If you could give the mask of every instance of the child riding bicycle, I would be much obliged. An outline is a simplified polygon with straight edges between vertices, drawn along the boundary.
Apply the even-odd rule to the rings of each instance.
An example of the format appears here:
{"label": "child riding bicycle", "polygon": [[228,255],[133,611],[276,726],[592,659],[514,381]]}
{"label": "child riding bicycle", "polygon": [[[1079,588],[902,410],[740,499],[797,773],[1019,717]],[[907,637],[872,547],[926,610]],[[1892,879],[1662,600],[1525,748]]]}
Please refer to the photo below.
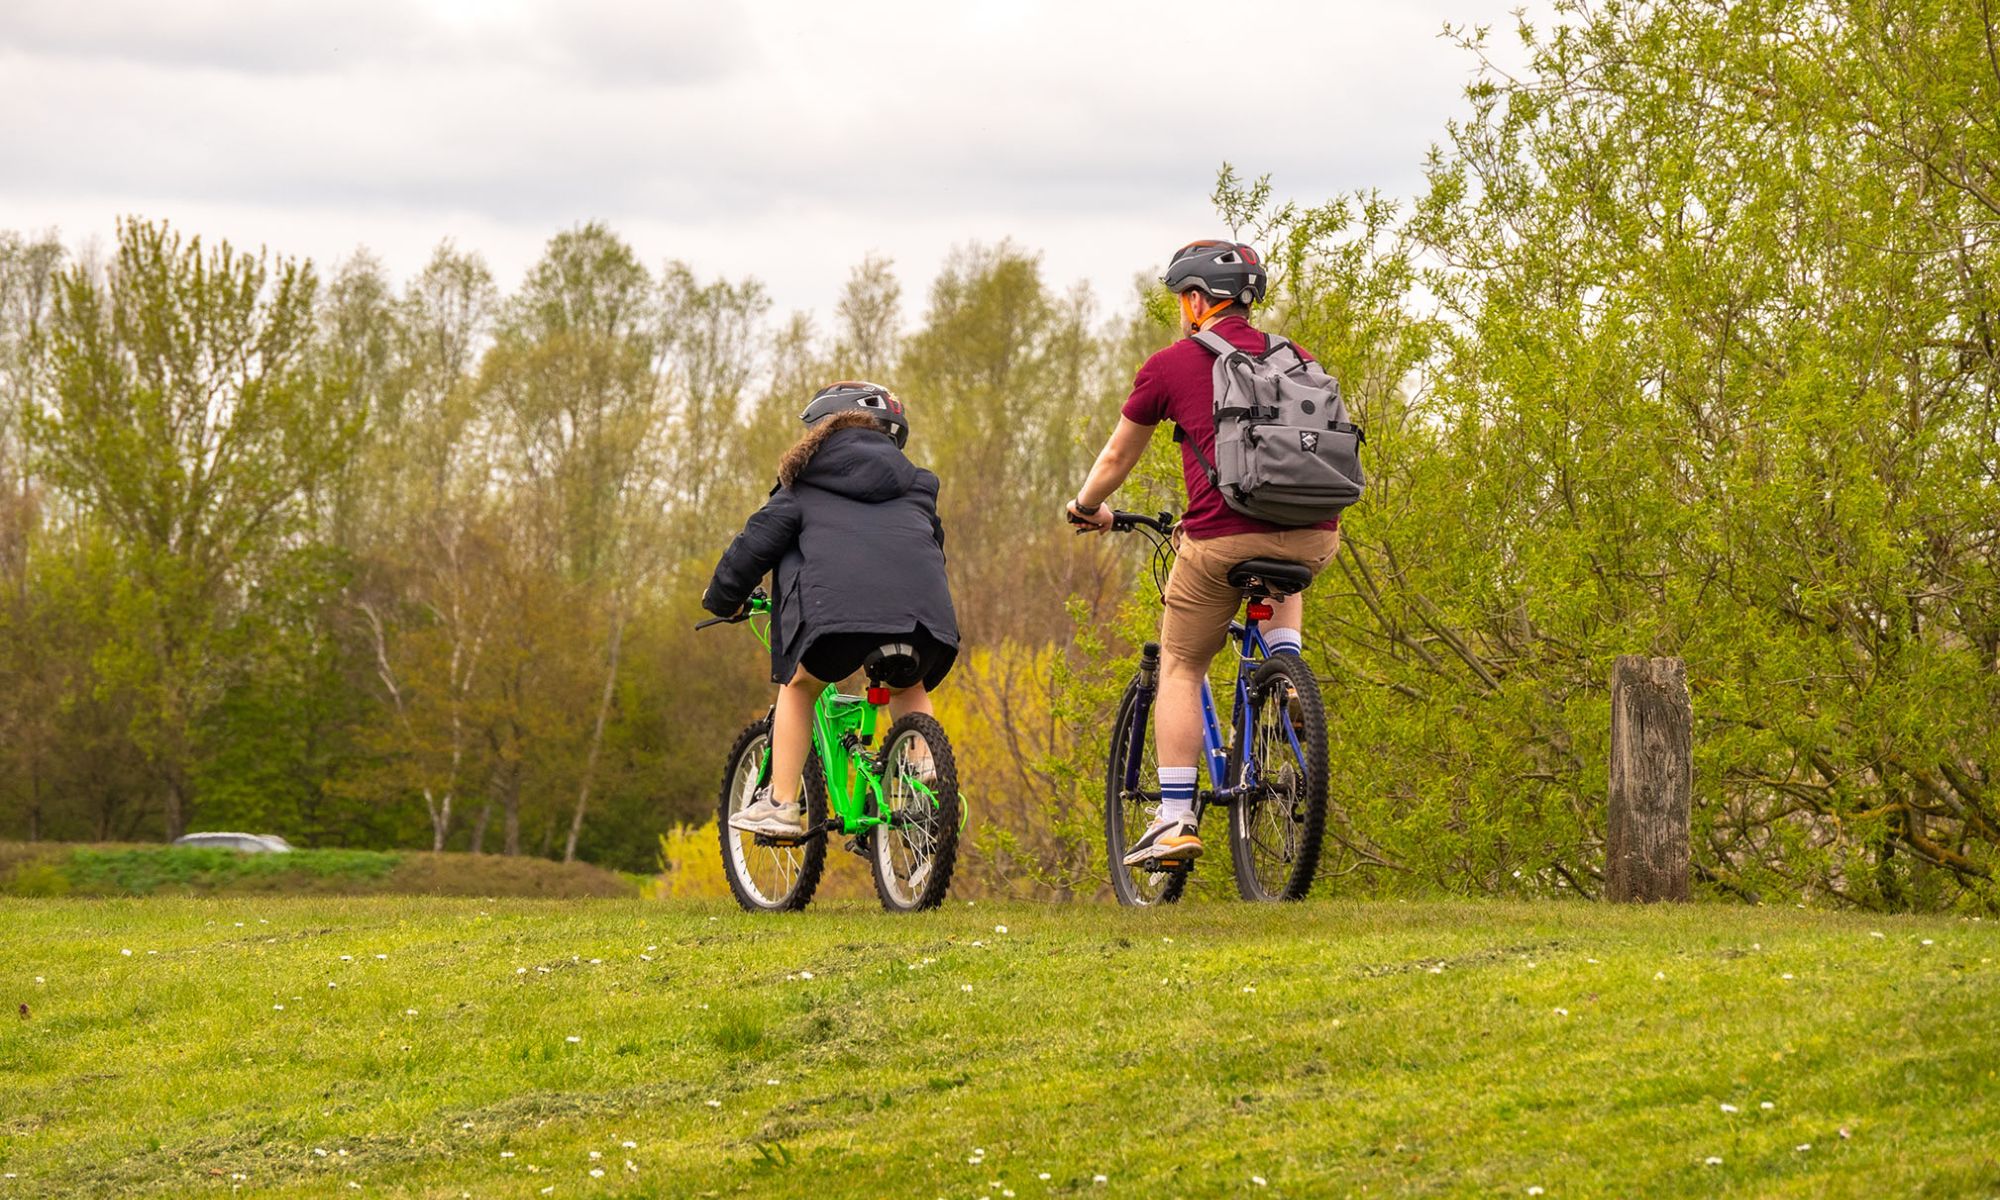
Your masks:
{"label": "child riding bicycle", "polygon": [[878,384],[843,380],[817,392],[800,416],[808,431],[780,458],[777,486],[724,552],[702,597],[703,608],[722,618],[740,614],[756,586],[771,572],[772,681],[781,685],[773,716],[770,782],[753,803],[731,816],[728,826],[743,833],[796,838],[807,833],[800,788],[811,743],[814,702],[827,685],[850,676],[887,643],[904,647],[895,676],[888,679],[891,717],[930,712],[929,692],[948,674],[960,639],[945,573],[942,527],[937,515],[938,478],[903,455],[911,424],[901,401]]}

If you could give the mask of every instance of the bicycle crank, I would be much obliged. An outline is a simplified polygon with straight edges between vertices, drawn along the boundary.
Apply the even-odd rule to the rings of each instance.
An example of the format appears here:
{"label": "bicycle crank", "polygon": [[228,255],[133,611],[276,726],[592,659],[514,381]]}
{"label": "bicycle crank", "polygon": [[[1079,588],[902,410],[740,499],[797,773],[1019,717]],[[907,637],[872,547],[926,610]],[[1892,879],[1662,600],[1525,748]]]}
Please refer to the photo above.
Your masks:
{"label": "bicycle crank", "polygon": [[783,836],[759,833],[753,835],[753,844],[764,847],[796,848],[816,839],[822,838],[839,828],[837,819],[830,818],[826,821],[796,836]]}

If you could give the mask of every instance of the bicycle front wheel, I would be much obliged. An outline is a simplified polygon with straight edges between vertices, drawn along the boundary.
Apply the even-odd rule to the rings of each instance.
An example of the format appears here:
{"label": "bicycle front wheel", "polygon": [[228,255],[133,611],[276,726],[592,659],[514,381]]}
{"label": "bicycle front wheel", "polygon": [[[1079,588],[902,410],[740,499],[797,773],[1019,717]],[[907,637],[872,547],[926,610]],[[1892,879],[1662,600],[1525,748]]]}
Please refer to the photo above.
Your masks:
{"label": "bicycle front wheel", "polygon": [[897,913],[935,909],[946,897],[954,868],[960,829],[961,805],[953,750],[941,725],[929,714],[910,713],[897,720],[884,735],[882,756],[882,816],[887,821],[870,832],[870,857],[877,894],[884,908]]}
{"label": "bicycle front wheel", "polygon": [[[730,817],[753,803],[759,789],[769,781],[771,734],[771,720],[768,716],[747,726],[738,736],[727,758],[720,794],[717,819],[724,870],[734,899],[747,911],[798,911],[809,904],[820,880],[825,861],[826,837],[816,831],[797,841],[783,841],[730,829]],[[826,787],[816,752],[809,754],[801,787],[807,830],[816,830],[826,819]]]}
{"label": "bicycle front wheel", "polygon": [[[1278,654],[1266,661],[1253,678],[1250,691],[1251,733],[1260,786],[1237,798],[1229,816],[1232,857],[1239,894],[1249,901],[1297,900],[1309,893],[1320,857],[1327,801],[1327,734],[1321,697],[1315,676],[1295,654]],[[1242,784],[1244,754],[1240,747],[1232,753],[1231,784]]]}
{"label": "bicycle front wheel", "polygon": [[[1109,752],[1104,797],[1107,864],[1115,895],[1122,906],[1141,907],[1178,902],[1186,885],[1187,867],[1164,870],[1125,866],[1122,861],[1131,845],[1149,827],[1159,807],[1159,787],[1151,712],[1139,712],[1139,684],[1136,678],[1128,686],[1118,711]],[[1126,771],[1135,748],[1139,756],[1136,786],[1128,788]]]}

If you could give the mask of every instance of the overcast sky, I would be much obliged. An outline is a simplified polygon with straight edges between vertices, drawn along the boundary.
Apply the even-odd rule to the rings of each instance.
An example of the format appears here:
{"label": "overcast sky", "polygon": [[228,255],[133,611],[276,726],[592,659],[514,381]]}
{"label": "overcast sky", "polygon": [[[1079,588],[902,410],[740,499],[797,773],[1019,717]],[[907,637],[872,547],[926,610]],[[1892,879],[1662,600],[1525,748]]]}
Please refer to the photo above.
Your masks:
{"label": "overcast sky", "polygon": [[827,312],[850,267],[870,252],[895,259],[910,319],[952,244],[1009,237],[1041,253],[1051,282],[1091,281],[1107,307],[1123,305],[1134,272],[1156,273],[1176,244],[1224,232],[1207,199],[1220,162],[1272,177],[1281,195],[1309,202],[1362,186],[1413,195],[1425,152],[1458,113],[1474,63],[1438,34],[1445,22],[1495,24],[1510,45],[1513,0],[1333,0],[1242,5],[1084,0],[832,0],[653,0],[0,0],[0,229],[57,229],[69,244],[110,239],[119,214],[168,219],[181,229],[332,263],[365,245],[405,279],[444,237],[483,254],[510,290],[553,233],[591,218],[607,221],[653,266],[683,257],[702,274],[763,279],[779,308]]}

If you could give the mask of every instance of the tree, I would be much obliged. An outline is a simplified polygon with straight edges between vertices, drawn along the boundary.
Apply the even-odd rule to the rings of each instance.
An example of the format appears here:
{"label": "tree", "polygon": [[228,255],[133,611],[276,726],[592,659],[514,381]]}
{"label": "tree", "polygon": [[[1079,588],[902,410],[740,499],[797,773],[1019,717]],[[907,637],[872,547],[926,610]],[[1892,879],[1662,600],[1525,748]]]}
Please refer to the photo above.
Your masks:
{"label": "tree", "polygon": [[27,415],[40,475],[90,510],[118,545],[128,572],[111,602],[117,632],[98,662],[104,676],[141,693],[132,728],[161,786],[169,836],[180,834],[193,814],[189,732],[220,690],[224,632],[258,566],[277,552],[303,519],[306,496],[349,454],[363,415],[352,410],[348,381],[326,372],[314,345],[316,279],[308,264],[239,254],[224,243],[209,251],[160,225],[122,222],[115,255],[102,272],[78,265],[59,275],[48,335],[52,388]]}
{"label": "tree", "polygon": [[662,497],[681,518],[675,539],[683,553],[713,546],[733,530],[731,522],[748,497],[733,448],[744,427],[744,403],[766,353],[761,322],[770,304],[761,286],[752,279],[735,285],[723,278],[704,285],[684,262],[668,263],[661,286],[665,367],[673,406],[662,450],[666,495]]}
{"label": "tree", "polygon": [[[494,488],[494,456],[478,422],[472,376],[498,306],[497,291],[483,262],[446,244],[409,285],[395,310],[391,375],[361,457],[369,508],[356,549],[362,563],[348,595],[359,622],[364,659],[387,704],[387,720],[371,732],[378,778],[357,780],[351,792],[379,797],[381,787],[420,796],[433,850],[444,850],[479,729],[475,713],[487,648],[501,604],[499,563],[505,552]],[[493,799],[489,790],[473,846],[480,850]]]}
{"label": "tree", "polygon": [[[567,661],[595,683],[595,696],[576,707],[593,712],[565,846],[564,860],[574,859],[616,690],[633,579],[646,566],[639,534],[656,504],[664,394],[656,365],[665,343],[652,281],[627,246],[602,226],[589,225],[554,238],[513,305],[481,375],[494,400],[505,469],[518,487],[531,548],[576,597],[568,611],[602,629],[601,666],[571,655]],[[703,380],[727,389],[726,370]]]}
{"label": "tree", "polygon": [[25,469],[20,414],[33,404],[41,371],[39,344],[49,314],[54,276],[63,252],[54,238],[31,241],[10,232],[0,235],[0,654],[14,683],[0,695],[0,744],[17,763],[13,775],[26,778],[28,794],[22,801],[28,838],[35,841],[43,829],[45,779],[51,746],[51,710],[58,691],[49,687],[51,673],[61,669],[49,654],[48,639],[38,635],[30,558],[42,521],[42,496]]}
{"label": "tree", "polygon": [[1115,409],[1118,384],[1090,327],[1094,307],[1087,290],[1053,297],[1042,283],[1039,259],[1005,243],[961,248],[948,261],[933,286],[924,325],[904,342],[895,383],[910,405],[913,456],[941,476],[940,512],[961,626],[974,640],[1039,642],[1065,636],[1063,601],[1094,551],[1039,514],[1054,513],[1082,478],[1108,424],[1100,418]]}
{"label": "tree", "polygon": [[1551,33],[1521,27],[1532,63],[1524,75],[1489,70],[1471,89],[1472,115],[1431,158],[1429,191],[1403,226],[1384,225],[1366,203],[1302,212],[1225,184],[1225,197],[1266,215],[1287,276],[1280,307],[1309,346],[1327,345],[1370,430],[1372,493],[1349,517],[1339,582],[1311,593],[1316,657],[1333,682],[1343,735],[1334,773],[1353,862],[1448,887],[1485,891],[1591,889],[1601,855],[1605,680],[1617,652],[1672,653],[1687,658],[1698,720],[1698,870],[1721,891],[1827,894],[1844,903],[1894,906],[1989,894],[2000,835],[1989,782],[2000,747],[1994,395],[1992,180],[2000,169],[1989,27],[1965,6],[1781,1],[1562,5]]}
{"label": "tree", "polygon": [[834,349],[834,367],[843,377],[877,382],[895,366],[901,341],[901,287],[893,273],[891,260],[870,256],[852,270],[836,305],[838,335]]}

